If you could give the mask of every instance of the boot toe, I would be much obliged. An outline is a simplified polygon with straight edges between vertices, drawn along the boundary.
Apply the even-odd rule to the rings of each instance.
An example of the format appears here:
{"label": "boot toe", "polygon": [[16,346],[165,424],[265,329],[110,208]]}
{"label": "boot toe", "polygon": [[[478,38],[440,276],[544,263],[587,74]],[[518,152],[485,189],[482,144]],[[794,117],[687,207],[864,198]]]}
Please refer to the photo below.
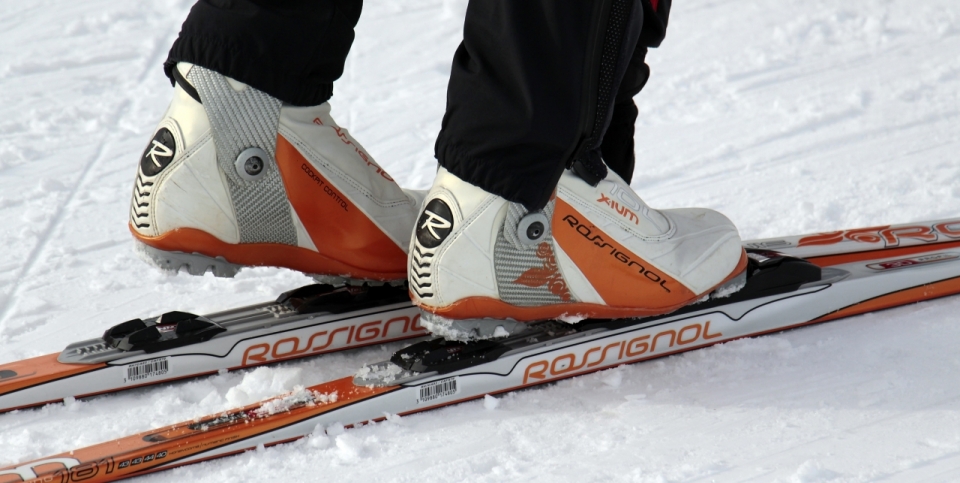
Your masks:
{"label": "boot toe", "polygon": [[675,248],[668,255],[672,262],[672,267],[684,284],[697,294],[703,294],[722,282],[737,268],[743,252],[741,241],[737,228],[726,216],[713,210],[697,208],[665,210],[661,211],[675,228],[672,238]]}

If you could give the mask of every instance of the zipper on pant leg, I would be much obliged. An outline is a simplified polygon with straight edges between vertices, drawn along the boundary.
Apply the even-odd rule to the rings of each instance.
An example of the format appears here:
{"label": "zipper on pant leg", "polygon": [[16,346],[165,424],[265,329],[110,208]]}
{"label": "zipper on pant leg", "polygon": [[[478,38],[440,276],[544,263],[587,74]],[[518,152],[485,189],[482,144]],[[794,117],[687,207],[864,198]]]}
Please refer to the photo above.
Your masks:
{"label": "zipper on pant leg", "polygon": [[584,106],[580,126],[581,135],[573,153],[565,164],[566,168],[573,168],[578,175],[590,184],[594,186],[607,175],[607,169],[601,158],[599,150],[605,129],[612,111],[615,97],[627,63],[629,59],[624,52],[632,52],[639,30],[635,25],[640,24],[633,17],[642,12],[637,4],[637,0],[609,0],[601,5],[600,17],[586,61],[588,76],[584,86]]}

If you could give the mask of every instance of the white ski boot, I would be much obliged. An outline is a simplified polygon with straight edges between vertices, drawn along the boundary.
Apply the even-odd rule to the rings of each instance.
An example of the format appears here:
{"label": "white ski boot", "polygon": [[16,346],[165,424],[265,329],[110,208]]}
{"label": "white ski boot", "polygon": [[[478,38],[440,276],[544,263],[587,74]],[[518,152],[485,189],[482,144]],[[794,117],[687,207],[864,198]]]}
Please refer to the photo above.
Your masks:
{"label": "white ski boot", "polygon": [[736,228],[726,217],[712,210],[696,208],[665,210],[652,210],[612,171],[594,188],[569,170],[562,175],[554,197],[541,212],[528,212],[522,205],[510,202],[462,180],[441,168],[420,215],[410,246],[409,282],[413,301],[423,309],[422,325],[436,334],[455,339],[487,338],[521,330],[522,322],[549,319],[576,321],[586,318],[642,317],[667,313],[697,301],[723,286],[725,293],[743,286],[747,259]]}
{"label": "white ski boot", "polygon": [[177,66],[175,96],[139,162],[130,213],[130,227],[142,257],[165,270],[202,274],[211,269],[216,276],[232,276],[243,266],[281,266],[310,274],[323,281],[402,281],[406,276],[406,245],[424,193],[402,190],[359,144],[331,118],[329,103],[311,107],[292,107],[260,91],[202,67],[182,63]]}

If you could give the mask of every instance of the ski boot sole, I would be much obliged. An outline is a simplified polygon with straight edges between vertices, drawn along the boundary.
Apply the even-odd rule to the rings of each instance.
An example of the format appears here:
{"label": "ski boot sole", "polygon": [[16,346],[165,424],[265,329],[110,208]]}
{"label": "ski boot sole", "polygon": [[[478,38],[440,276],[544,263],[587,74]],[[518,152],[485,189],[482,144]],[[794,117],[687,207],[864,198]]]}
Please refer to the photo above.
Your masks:
{"label": "ski boot sole", "polygon": [[[135,251],[142,260],[155,267],[172,275],[183,271],[195,276],[201,276],[210,271],[215,277],[226,278],[233,278],[243,269],[249,266],[231,263],[222,257],[211,257],[203,254],[161,250],[150,246],[134,238]],[[401,286],[407,283],[405,279],[389,281],[359,279],[319,274],[304,274],[311,277],[318,283],[336,286],[349,285],[359,286],[365,284],[369,286],[380,286],[384,285]]]}
{"label": "ski boot sole", "polygon": [[210,271],[215,277],[233,278],[244,266],[231,263],[221,257],[213,258],[202,254],[160,250],[145,244],[135,239],[134,243],[135,251],[141,259],[167,273],[175,274],[182,270],[192,275],[201,276]]}
{"label": "ski boot sole", "polygon": [[420,325],[434,336],[438,336],[448,340],[453,340],[465,342],[506,337],[517,334],[525,330],[530,322],[522,322],[509,319],[496,319],[492,318],[476,319],[451,319],[426,311],[421,311]]}

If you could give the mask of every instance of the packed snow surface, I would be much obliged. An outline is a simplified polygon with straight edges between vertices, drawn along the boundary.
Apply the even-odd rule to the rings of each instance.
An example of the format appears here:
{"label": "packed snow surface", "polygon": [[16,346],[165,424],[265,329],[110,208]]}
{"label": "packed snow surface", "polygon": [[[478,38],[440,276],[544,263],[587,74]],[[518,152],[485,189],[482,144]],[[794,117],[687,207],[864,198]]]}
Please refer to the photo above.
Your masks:
{"label": "packed snow surface", "polygon": [[[301,441],[143,477],[144,482],[305,481],[650,481],[960,481],[960,296],[719,346],[416,415],[351,429],[338,425],[318,429]],[[637,100],[641,112],[636,134],[638,167],[632,186],[654,207],[708,206],[726,213],[747,239],[958,216],[960,207],[960,6],[955,0],[757,0],[746,2],[686,0],[675,3],[666,42],[648,56],[654,75]],[[137,260],[126,225],[136,163],[173,91],[159,68],[192,2],[185,0],[36,0],[0,1],[0,363],[53,352],[122,321],[177,309],[202,313],[272,297],[309,280],[300,274],[277,269],[244,270],[236,279],[164,275]],[[335,115],[404,187],[428,188],[435,166],[431,148],[442,117],[450,60],[460,38],[465,0],[367,0],[347,66],[332,103]],[[0,465],[7,465],[210,414],[354,372],[364,362],[382,360],[399,344],[295,362],[0,415]]]}

